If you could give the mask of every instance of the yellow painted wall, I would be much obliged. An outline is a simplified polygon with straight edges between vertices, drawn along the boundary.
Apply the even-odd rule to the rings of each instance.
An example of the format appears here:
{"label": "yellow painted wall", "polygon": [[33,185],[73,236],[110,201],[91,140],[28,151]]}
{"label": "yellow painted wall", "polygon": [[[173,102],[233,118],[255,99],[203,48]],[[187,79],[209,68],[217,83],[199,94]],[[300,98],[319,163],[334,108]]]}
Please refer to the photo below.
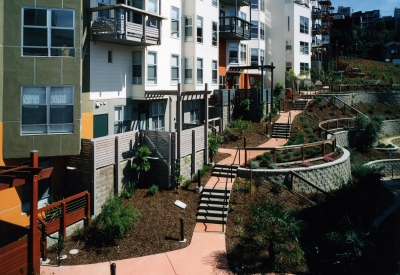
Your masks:
{"label": "yellow painted wall", "polygon": [[82,134],[82,138],[88,139],[92,139],[93,137],[93,124],[94,119],[93,112],[88,112],[90,113],[82,113],[82,128],[81,132]]}

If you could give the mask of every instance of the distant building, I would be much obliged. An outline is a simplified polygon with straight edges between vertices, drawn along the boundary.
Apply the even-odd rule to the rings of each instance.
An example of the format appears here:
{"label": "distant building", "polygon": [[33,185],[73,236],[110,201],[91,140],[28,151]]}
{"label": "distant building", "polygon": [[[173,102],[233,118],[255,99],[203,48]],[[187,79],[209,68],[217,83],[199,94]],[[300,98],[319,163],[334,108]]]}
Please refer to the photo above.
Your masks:
{"label": "distant building", "polygon": [[399,30],[400,24],[400,8],[396,8],[394,10],[394,14],[395,28],[396,34]]}
{"label": "distant building", "polygon": [[351,17],[352,13],[352,11],[351,7],[347,7],[339,6],[337,10],[337,14],[340,15],[346,16],[347,17]]}
{"label": "distant building", "polygon": [[400,64],[400,42],[392,42],[394,41],[390,42],[385,45],[389,53],[391,63]]}

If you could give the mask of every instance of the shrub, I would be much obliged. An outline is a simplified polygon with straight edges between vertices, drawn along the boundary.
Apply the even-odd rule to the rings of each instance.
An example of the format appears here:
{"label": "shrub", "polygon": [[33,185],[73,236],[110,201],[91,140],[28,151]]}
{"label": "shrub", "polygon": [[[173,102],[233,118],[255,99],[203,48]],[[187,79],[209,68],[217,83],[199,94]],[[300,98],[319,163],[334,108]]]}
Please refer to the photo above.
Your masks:
{"label": "shrub", "polygon": [[272,159],[272,157],[270,153],[269,152],[265,152],[263,155],[264,158],[268,160],[268,161]]}
{"label": "shrub", "polygon": [[259,168],[260,165],[259,164],[257,161],[252,161],[251,163],[251,167],[252,169],[256,169]]}
{"label": "shrub", "polygon": [[382,168],[371,167],[366,165],[360,164],[353,164],[351,167],[351,171],[354,178],[355,178],[360,182],[368,182],[370,183],[379,181],[382,176],[383,176],[382,172]]}
{"label": "shrub", "polygon": [[128,199],[132,197],[135,187],[135,183],[133,182],[128,182],[124,184],[123,187],[122,191],[120,195],[121,198]]}
{"label": "shrub", "polygon": [[285,155],[284,153],[284,158],[288,159],[289,157],[290,159],[291,155],[290,153],[286,153]]}
{"label": "shrub", "polygon": [[[201,169],[200,170],[200,178],[208,171],[210,167],[207,165],[203,165]],[[198,179],[198,173],[196,173],[193,175],[193,179],[196,183]]]}
{"label": "shrub", "polygon": [[133,228],[135,223],[139,220],[141,214],[128,203],[124,203],[123,199],[119,198],[112,194],[101,208],[100,214],[93,220],[92,224],[92,228],[94,229],[96,237],[101,237],[105,241],[111,241],[117,238],[122,238],[127,232]]}
{"label": "shrub", "polygon": [[278,162],[282,161],[282,155],[279,153],[277,153],[276,156],[276,161],[278,161]]}
{"label": "shrub", "polygon": [[182,185],[183,185],[183,187],[187,189],[187,187],[188,189],[191,184],[192,183],[190,179],[188,179],[184,181]]}
{"label": "shrub", "polygon": [[239,119],[231,121],[230,124],[231,128],[236,132],[237,132],[240,138],[241,138],[244,132],[252,129],[252,125],[251,121],[242,120],[240,117]]}
{"label": "shrub", "polygon": [[272,163],[268,165],[268,168],[271,169],[277,169],[277,167],[276,163]]}
{"label": "shrub", "polygon": [[356,149],[360,151],[364,151],[364,152],[372,150],[379,138],[379,133],[381,130],[383,123],[382,117],[376,116],[371,119],[367,118],[363,116],[358,116],[355,120],[355,126],[358,131],[355,137],[355,141]]}
{"label": "shrub", "polygon": [[263,159],[263,155],[257,155],[256,158],[258,160],[262,160]]}
{"label": "shrub", "polygon": [[295,150],[294,152],[294,156],[297,157],[301,156],[302,154],[301,150]]}
{"label": "shrub", "polygon": [[218,149],[219,147],[218,142],[215,136],[210,132],[209,134],[208,132],[208,137],[209,153],[213,156],[214,156],[218,153]]}
{"label": "shrub", "polygon": [[287,154],[288,152],[287,148],[286,150],[285,148],[282,152],[283,154]]}
{"label": "shrub", "polygon": [[153,184],[149,189],[149,192],[153,195],[154,195],[158,192],[159,188],[157,185]]}

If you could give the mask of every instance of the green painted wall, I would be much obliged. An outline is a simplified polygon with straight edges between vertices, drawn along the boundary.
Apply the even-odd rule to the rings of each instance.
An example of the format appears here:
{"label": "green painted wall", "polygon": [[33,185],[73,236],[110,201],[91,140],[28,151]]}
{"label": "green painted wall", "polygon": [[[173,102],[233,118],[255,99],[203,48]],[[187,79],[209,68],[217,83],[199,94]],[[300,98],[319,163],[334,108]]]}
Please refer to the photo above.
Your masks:
{"label": "green painted wall", "polygon": [[[3,159],[20,158],[29,157],[29,152],[34,149],[39,151],[41,156],[54,156],[77,155],[80,151],[81,100],[82,72],[81,48],[82,26],[82,1],[70,0],[34,0],[4,1],[0,0],[0,46],[2,42],[6,47],[0,47],[0,76],[2,80],[0,84],[0,97],[2,109],[0,118],[3,122]],[[36,2],[36,7],[59,8],[75,9],[76,20],[75,57],[39,57],[21,56],[21,36],[22,28],[21,24],[22,6],[29,6],[34,7]],[[74,134],[21,135],[20,129],[21,97],[21,85],[74,85]],[[2,64],[7,64],[4,68]]]}

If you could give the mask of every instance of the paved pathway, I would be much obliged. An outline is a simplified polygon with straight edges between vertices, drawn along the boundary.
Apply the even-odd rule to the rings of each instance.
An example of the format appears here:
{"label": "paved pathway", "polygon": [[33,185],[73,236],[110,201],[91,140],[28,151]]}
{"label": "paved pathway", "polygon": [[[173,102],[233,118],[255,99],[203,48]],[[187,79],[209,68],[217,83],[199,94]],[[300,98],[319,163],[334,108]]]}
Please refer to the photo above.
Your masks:
{"label": "paved pathway", "polygon": [[[89,265],[67,266],[56,267],[52,266],[41,266],[40,275],[73,275],[85,274],[110,275],[110,264],[115,263],[117,267],[116,274],[121,275],[127,275],[131,274],[140,275],[214,275],[233,274],[229,269],[226,255],[225,232],[222,232],[222,225],[212,224],[197,223],[194,230],[191,243],[188,247],[182,249],[164,253],[129,259],[99,263]],[[219,187],[225,188],[226,178],[220,178],[212,176],[206,185],[212,188]],[[272,138],[259,147],[273,147],[280,146],[286,143],[286,139],[278,139]],[[234,149],[219,149],[219,152],[232,154],[231,156],[221,161],[222,164],[232,164],[236,150]],[[277,122],[287,123],[289,113],[281,113]],[[292,120],[302,111],[291,111]],[[255,152],[248,152],[248,158],[256,156],[260,151]],[[231,190],[234,180],[228,179],[228,188]],[[241,162],[244,163],[244,153],[242,150],[241,155]],[[237,156],[234,164],[239,164],[239,159]],[[56,261],[52,259],[53,264]]]}

